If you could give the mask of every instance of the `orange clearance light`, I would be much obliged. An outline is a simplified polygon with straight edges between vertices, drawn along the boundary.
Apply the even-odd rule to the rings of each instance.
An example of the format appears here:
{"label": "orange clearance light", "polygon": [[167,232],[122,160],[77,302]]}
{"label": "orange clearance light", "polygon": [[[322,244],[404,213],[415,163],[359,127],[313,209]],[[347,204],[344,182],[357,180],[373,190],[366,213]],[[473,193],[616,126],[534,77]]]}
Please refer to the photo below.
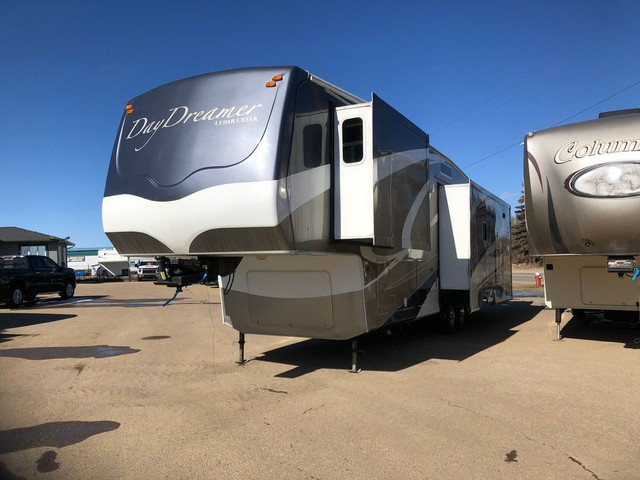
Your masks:
{"label": "orange clearance light", "polygon": [[271,88],[276,86],[276,82],[274,81],[269,81],[267,82],[266,83],[266,87]]}
{"label": "orange clearance light", "polygon": [[272,80],[276,82],[283,80],[283,75],[281,74],[277,74],[272,77]]}
{"label": "orange clearance light", "polygon": [[125,109],[127,114],[129,115],[133,113],[133,105],[129,104],[125,106]]}

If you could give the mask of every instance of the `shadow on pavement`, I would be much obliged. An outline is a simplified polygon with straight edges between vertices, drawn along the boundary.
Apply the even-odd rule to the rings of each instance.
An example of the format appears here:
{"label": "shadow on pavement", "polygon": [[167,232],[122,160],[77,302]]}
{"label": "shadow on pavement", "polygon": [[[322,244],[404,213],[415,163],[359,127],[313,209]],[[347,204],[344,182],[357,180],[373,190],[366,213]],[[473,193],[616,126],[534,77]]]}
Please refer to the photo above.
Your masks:
{"label": "shadow on pavement", "polygon": [[32,303],[26,303],[16,308],[11,307],[6,304],[1,308],[14,312],[29,311],[35,309],[46,307],[65,306],[71,306],[78,303],[89,302],[106,297],[106,295],[86,296],[76,296],[67,299],[63,299],[56,294],[40,294]]}
{"label": "shadow on pavement", "polygon": [[[386,371],[398,371],[421,363],[430,359],[445,359],[461,361],[506,340],[516,333],[515,328],[531,319],[545,307],[532,305],[530,301],[515,301],[499,305],[486,307],[468,318],[463,330],[453,335],[442,335],[437,332],[433,321],[427,319],[389,329],[381,329],[359,337],[358,344],[359,356],[357,365],[365,370]],[[254,360],[292,365],[292,369],[276,376],[287,378],[295,378],[322,368],[347,370],[351,364],[351,341],[310,339],[266,352]]]}
{"label": "shadow on pavement", "polygon": [[94,435],[115,430],[120,427],[120,423],[112,421],[66,421],[41,424],[29,427],[0,431],[0,455],[39,447],[55,447],[59,448],[79,443]]}
{"label": "shadow on pavement", "polygon": [[608,342],[619,343],[624,344],[624,348],[640,349],[640,323],[638,319],[638,314],[634,312],[619,312],[607,314],[600,312],[593,312],[580,315],[574,315],[562,329],[560,334],[564,338],[568,338]]}
{"label": "shadow on pavement", "polygon": [[[21,308],[41,309],[55,307],[79,308],[114,307],[134,308],[155,307],[162,307],[171,298],[171,294],[165,298],[115,298],[106,296],[93,296],[73,297],[72,299],[64,300],[54,298],[48,299],[43,299],[31,307],[27,306]],[[169,309],[172,303],[186,305],[194,304],[195,305],[204,304],[219,305],[220,302],[212,302],[194,301],[194,299],[178,296],[167,305]]]}
{"label": "shadow on pavement", "polygon": [[49,323],[76,317],[76,315],[62,314],[58,315],[58,314],[12,313],[0,313],[0,343],[4,343],[16,338],[28,335],[8,333],[7,330],[27,326]]}
{"label": "shadow on pavement", "polygon": [[140,351],[139,349],[133,349],[127,346],[93,345],[95,346],[78,346],[56,347],[44,347],[5,349],[0,349],[0,357],[5,357],[20,358],[30,360],[44,360],[68,358],[105,358],[136,353]]}

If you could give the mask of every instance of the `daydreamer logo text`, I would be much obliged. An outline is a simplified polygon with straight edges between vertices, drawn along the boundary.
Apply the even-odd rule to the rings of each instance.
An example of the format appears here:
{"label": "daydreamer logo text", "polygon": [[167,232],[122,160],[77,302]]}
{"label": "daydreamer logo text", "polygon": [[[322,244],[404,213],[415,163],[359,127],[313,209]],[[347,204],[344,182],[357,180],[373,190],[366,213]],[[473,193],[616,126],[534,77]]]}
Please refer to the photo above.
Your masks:
{"label": "daydreamer logo text", "polygon": [[136,152],[140,151],[145,148],[152,138],[159,130],[199,122],[212,122],[216,126],[232,125],[242,123],[250,123],[257,122],[258,118],[255,114],[257,110],[261,108],[262,104],[247,105],[249,104],[238,107],[216,107],[206,111],[202,110],[198,111],[190,111],[189,107],[183,105],[169,109],[167,118],[150,121],[145,117],[141,117],[133,121],[126,137],[125,140],[131,140],[137,138],[144,141],[140,146],[134,147]]}

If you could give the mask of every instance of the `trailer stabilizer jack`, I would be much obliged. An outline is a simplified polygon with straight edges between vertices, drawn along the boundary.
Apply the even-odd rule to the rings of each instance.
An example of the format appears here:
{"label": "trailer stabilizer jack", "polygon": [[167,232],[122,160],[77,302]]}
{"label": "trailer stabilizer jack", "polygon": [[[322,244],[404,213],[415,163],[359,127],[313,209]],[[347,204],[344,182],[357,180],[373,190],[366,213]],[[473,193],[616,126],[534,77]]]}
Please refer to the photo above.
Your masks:
{"label": "trailer stabilizer jack", "polygon": [[350,370],[349,369],[349,373],[358,373],[362,370],[361,369],[357,367],[358,351],[358,338],[356,337],[352,339],[352,366]]}
{"label": "trailer stabilizer jack", "polygon": [[564,309],[557,308],[556,310],[555,308],[555,321],[556,325],[557,333],[556,341],[561,341],[562,339],[561,332],[560,334],[560,329],[562,314],[564,311]]}
{"label": "trailer stabilizer jack", "polygon": [[236,362],[238,365],[242,365],[246,363],[244,356],[245,339],[245,335],[243,332],[239,332],[239,337],[238,342],[239,348],[238,357],[238,361]]}

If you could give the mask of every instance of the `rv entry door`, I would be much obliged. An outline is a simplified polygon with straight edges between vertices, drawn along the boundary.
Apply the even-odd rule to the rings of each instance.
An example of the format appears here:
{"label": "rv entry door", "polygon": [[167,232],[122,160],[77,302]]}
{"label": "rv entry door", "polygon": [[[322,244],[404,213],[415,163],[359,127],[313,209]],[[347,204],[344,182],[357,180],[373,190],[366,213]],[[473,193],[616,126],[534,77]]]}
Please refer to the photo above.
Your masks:
{"label": "rv entry door", "polygon": [[374,206],[373,201],[374,179],[374,173],[372,145],[372,105],[368,103],[341,107],[336,108],[335,137],[337,139],[335,156],[336,162],[334,170],[334,231],[336,240],[348,240],[365,242],[369,244],[373,242],[374,234]]}

